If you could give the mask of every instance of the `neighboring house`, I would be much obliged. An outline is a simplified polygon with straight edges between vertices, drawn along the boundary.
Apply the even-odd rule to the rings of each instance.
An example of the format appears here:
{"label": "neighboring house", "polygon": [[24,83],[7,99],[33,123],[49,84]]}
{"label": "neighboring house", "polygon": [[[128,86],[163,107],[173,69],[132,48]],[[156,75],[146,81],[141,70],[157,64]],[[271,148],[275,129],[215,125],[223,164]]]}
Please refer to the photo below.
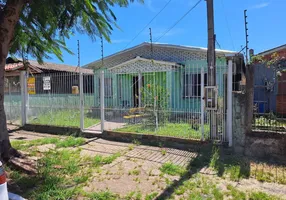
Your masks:
{"label": "neighboring house", "polygon": [[[204,84],[207,85],[207,49],[205,48],[176,45],[166,44],[157,44],[143,43],[136,46],[105,57],[103,61],[99,60],[86,65],[83,67],[95,70],[95,90],[100,90],[100,70],[104,69],[105,73],[105,107],[136,107],[140,106],[140,97],[142,92],[148,85],[153,84],[162,86],[168,95],[168,108],[178,111],[188,111],[200,109],[201,95],[201,69],[204,68]],[[224,50],[216,50],[217,62],[216,78],[219,89],[219,96],[223,96],[226,81],[227,63],[226,55],[236,53],[236,52]],[[99,92],[95,92],[96,105],[99,106],[100,104]]]}
{"label": "neighboring house", "polygon": [[[280,76],[277,73],[274,68],[267,66],[264,64],[255,64],[254,67],[255,67],[254,96],[254,103],[256,107],[256,112],[260,114],[273,112],[279,114],[286,114],[286,72],[282,70]],[[276,47],[260,53],[256,55],[262,56],[266,60],[270,60],[272,55],[275,53],[279,55],[279,58],[286,57],[286,45],[281,45],[283,46]]]}
{"label": "neighboring house", "polygon": [[[47,62],[40,64],[36,61],[28,61],[27,66],[27,70],[29,73],[30,77],[35,77],[35,84],[36,94],[44,94],[48,93],[59,94],[72,94],[72,86],[79,86],[79,68],[74,66],[70,66],[62,64],[48,63]],[[20,93],[20,72],[26,69],[25,68],[23,62],[18,60],[14,60],[11,58],[7,58],[5,68],[5,76],[6,82],[5,89],[5,93]],[[93,70],[80,68],[81,72],[91,75],[84,77],[91,83],[84,89],[88,88],[93,90],[93,86],[92,82],[93,78]],[[43,78],[48,76],[52,77],[51,78],[51,90],[43,90]]]}

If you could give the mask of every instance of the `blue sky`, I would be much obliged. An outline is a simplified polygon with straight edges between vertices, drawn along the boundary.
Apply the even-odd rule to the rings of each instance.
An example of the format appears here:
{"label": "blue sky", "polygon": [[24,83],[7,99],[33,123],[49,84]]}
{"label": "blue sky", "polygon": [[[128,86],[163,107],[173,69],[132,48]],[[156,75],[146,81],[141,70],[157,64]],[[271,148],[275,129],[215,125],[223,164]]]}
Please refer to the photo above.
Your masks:
{"label": "blue sky", "polygon": [[[244,19],[243,13],[244,9],[248,10],[249,43],[249,47],[254,49],[256,53],[281,45],[286,43],[286,35],[285,16],[286,0],[214,0],[215,5],[214,9],[215,13],[215,32],[217,36],[217,40],[222,49],[239,51],[245,44]],[[112,54],[124,49],[132,39],[156,14],[165,5],[168,0],[145,0],[145,4],[135,3],[131,4],[128,8],[120,8],[116,7],[113,9],[118,19],[117,23],[121,30],[115,28],[111,36],[112,44],[104,42],[104,56]],[[157,42],[163,43],[207,47],[207,32],[206,9],[206,2],[204,0],[176,26]],[[151,25],[154,41],[158,38],[199,0],[172,0],[163,12],[153,21]],[[75,54],[77,51],[77,40],[80,40],[81,52],[81,66],[101,58],[100,40],[93,42],[88,36],[77,34],[67,41],[67,45]],[[127,47],[132,47],[145,41],[149,41],[149,31],[147,27],[137,38],[134,42]],[[77,55],[71,55],[64,52],[64,64],[77,65]],[[62,62],[53,57],[49,62],[61,63]]]}

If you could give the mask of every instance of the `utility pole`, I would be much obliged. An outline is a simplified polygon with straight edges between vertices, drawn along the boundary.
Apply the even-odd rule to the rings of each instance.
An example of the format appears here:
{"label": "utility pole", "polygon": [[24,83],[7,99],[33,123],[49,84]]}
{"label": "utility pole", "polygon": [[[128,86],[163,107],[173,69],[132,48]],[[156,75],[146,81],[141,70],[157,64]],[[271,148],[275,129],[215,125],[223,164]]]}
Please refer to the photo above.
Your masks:
{"label": "utility pole", "polygon": [[249,44],[248,38],[249,34],[248,36],[248,30],[247,23],[248,25],[247,18],[247,10],[244,10],[244,14],[245,24],[245,29],[246,43],[246,47],[245,45],[246,51],[246,56],[245,54],[246,60],[246,66],[248,63],[248,49],[249,51],[248,42]]}
{"label": "utility pole", "polygon": [[[207,4],[207,18],[208,38],[208,47],[207,54],[208,74],[208,86],[216,86],[216,63],[215,46],[215,42],[214,23],[214,9],[213,0],[206,0]],[[217,131],[217,127],[216,110],[211,110],[210,129],[211,139],[215,139]],[[214,99],[213,95],[211,95]]]}

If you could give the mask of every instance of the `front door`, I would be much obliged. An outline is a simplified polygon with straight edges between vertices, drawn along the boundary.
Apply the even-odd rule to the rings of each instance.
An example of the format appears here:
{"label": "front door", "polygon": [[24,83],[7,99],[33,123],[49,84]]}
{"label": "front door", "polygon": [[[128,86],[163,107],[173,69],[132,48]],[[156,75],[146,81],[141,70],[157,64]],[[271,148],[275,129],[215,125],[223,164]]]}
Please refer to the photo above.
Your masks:
{"label": "front door", "polygon": [[[139,78],[138,76],[134,76],[133,79],[133,103],[134,107],[139,107],[139,89],[140,91],[139,84]],[[142,88],[144,83],[144,78],[142,75],[141,86]]]}

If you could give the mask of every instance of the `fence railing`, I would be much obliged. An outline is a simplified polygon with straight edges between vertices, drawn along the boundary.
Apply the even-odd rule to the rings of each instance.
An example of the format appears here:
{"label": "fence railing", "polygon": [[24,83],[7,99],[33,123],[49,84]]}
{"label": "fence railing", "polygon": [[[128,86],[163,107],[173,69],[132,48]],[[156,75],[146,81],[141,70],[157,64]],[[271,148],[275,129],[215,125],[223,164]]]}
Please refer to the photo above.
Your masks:
{"label": "fence railing", "polygon": [[[205,92],[204,87],[208,85],[207,68],[206,62],[197,62],[189,64],[170,66],[165,67],[161,62],[158,67],[132,68],[125,69],[119,68],[101,69],[91,74],[62,72],[53,73],[31,74],[27,77],[27,90],[25,99],[25,113],[26,123],[31,124],[49,125],[69,127],[77,127],[85,130],[97,132],[106,131],[125,132],[176,137],[188,139],[228,141],[226,120],[227,108],[227,66],[224,62],[216,66],[216,82],[218,91],[217,110],[211,111],[205,109]],[[9,109],[9,105],[17,105],[20,112],[21,102],[15,100],[22,100],[20,93],[7,96],[19,104],[12,104],[5,100],[5,109]],[[210,128],[212,120],[217,122],[216,132],[212,134]],[[212,112],[215,112],[215,119],[211,120]],[[146,64],[152,65],[152,62]]]}

